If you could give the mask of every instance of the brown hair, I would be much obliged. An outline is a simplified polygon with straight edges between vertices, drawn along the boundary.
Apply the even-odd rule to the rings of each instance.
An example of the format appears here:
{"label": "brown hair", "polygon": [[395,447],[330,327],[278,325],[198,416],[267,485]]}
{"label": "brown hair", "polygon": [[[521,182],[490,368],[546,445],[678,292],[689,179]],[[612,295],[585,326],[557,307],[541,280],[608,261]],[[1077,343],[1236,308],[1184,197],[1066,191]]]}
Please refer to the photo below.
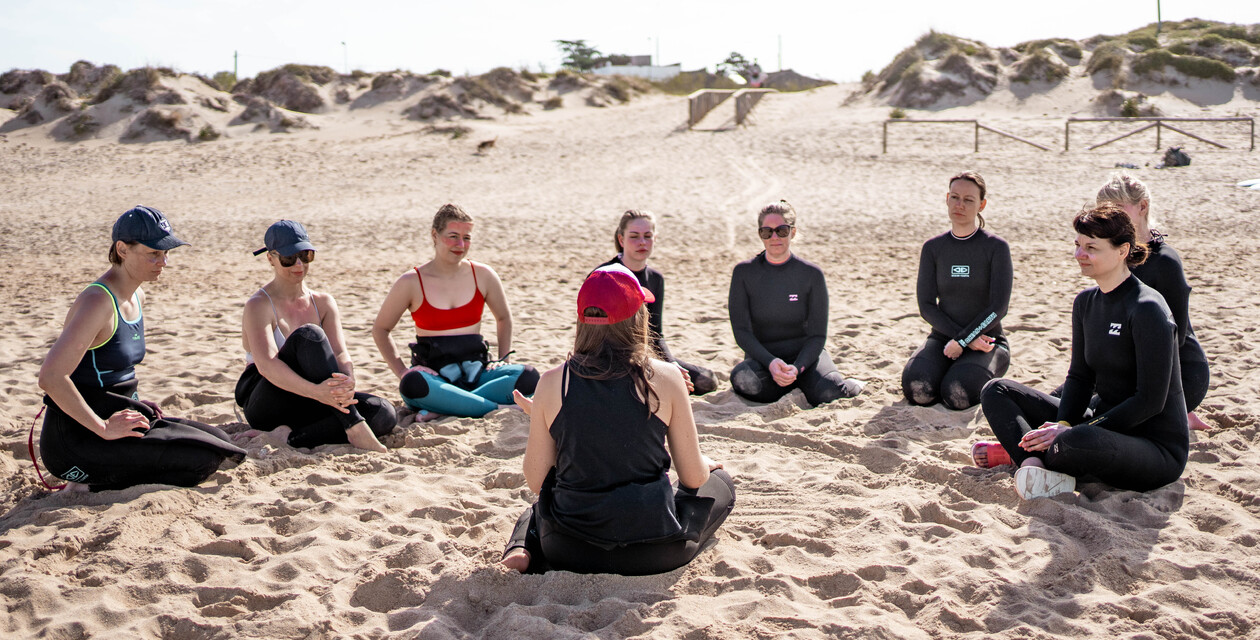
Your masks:
{"label": "brown hair", "polygon": [[[122,259],[117,250],[117,241],[111,243],[108,254],[109,263],[116,265],[122,265]],[[123,242],[129,247],[133,247],[140,243],[136,242]]]}
{"label": "brown hair", "polygon": [[1125,244],[1131,246],[1126,260],[1126,264],[1131,267],[1143,264],[1149,255],[1149,249],[1147,245],[1136,240],[1134,225],[1124,210],[1114,203],[1108,202],[1089,209],[1083,210],[1074,217],[1073,226],[1077,233],[1093,238],[1108,240],[1112,246],[1119,247]]}
{"label": "brown hair", "polygon": [[796,213],[793,207],[785,199],[780,201],[766,205],[760,211],[758,215],[758,226],[760,227],[768,215],[777,214],[783,217],[786,223],[790,226],[795,227],[796,221]]}
{"label": "brown hair", "polygon": [[633,209],[628,210],[623,213],[616,231],[614,234],[614,244],[617,251],[621,253],[624,249],[620,239],[629,223],[638,219],[645,219],[651,222],[654,231],[656,226],[654,216],[650,211]]}
{"label": "brown hair", "polygon": [[[952,188],[953,183],[959,180],[969,181],[977,186],[979,190],[979,195],[982,202],[986,199],[987,188],[984,178],[977,172],[973,170],[966,170],[951,177],[948,183],[949,187]],[[979,228],[984,228],[985,222],[983,217],[978,211],[977,215]]]}
{"label": "brown hair", "polygon": [[[653,374],[648,338],[649,334],[647,309],[645,305],[640,307],[634,316],[617,323],[603,325],[578,323],[573,351],[568,355],[575,374],[587,379],[600,380],[609,380],[629,375],[650,411],[654,413],[659,406],[659,399],[649,382]],[[588,307],[582,314],[587,317],[606,317],[603,311],[594,307]]]}
{"label": "brown hair", "polygon": [[442,233],[450,222],[457,222],[474,223],[473,218],[462,209],[458,204],[448,203],[441,206],[433,218],[432,229],[437,233]]}

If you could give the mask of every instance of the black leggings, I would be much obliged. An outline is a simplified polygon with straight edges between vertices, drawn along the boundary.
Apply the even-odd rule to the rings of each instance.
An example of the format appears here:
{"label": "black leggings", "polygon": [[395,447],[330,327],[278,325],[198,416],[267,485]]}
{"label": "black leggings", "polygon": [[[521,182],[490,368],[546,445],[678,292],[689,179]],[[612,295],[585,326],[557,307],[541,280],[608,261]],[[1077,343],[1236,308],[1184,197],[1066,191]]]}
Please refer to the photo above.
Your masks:
{"label": "black leggings", "polygon": [[[344,444],[348,442],[344,431],[364,420],[377,438],[389,434],[397,422],[395,410],[390,403],[378,397],[360,392],[353,394],[358,403],[348,407],[349,413],[344,413],[326,404],[282,389],[264,378],[254,365],[249,365],[241,376],[236,389],[236,402],[243,407],[247,422],[255,429],[270,431],[281,425],[288,425],[292,430],[287,440],[291,446],[309,448],[325,444]],[[279,351],[278,358],[304,379],[317,384],[340,371],[325,332],[317,325],[307,324],[293,331]]]}
{"label": "black leggings", "polygon": [[580,539],[554,530],[536,516],[537,503],[520,515],[503,555],[517,548],[525,549],[530,555],[529,573],[541,573],[552,569],[571,571],[577,573],[610,573],[624,575],[646,575],[662,573],[684,566],[696,556],[728,516],[734,505],[734,487],[730,476],[721,468],[710,473],[709,480],[695,492],[698,496],[713,498],[714,504],[698,541],[681,540],[663,543],[641,543],[606,549],[588,543]]}
{"label": "black leggings", "polygon": [[953,360],[944,355],[944,348],[948,341],[935,337],[929,337],[923,345],[913,353],[902,372],[902,391],[908,402],[914,405],[930,405],[939,401],[950,409],[961,410],[972,407],[979,403],[982,389],[986,383],[1005,374],[1009,367],[1010,353],[1004,341],[1000,341],[988,353],[965,348],[958,358]]}
{"label": "black leggings", "polygon": [[862,387],[854,381],[845,379],[838,371],[828,354],[823,352],[816,365],[798,373],[796,380],[788,386],[779,386],[765,366],[753,359],[747,359],[735,366],[731,373],[732,388],[738,395],[754,402],[767,403],[775,402],[795,388],[801,389],[810,405],[814,406],[842,398],[854,397],[860,393]]}
{"label": "black leggings", "polygon": [[987,384],[982,393],[982,409],[995,435],[1017,466],[1030,457],[1040,457],[1046,468],[1089,480],[1097,480],[1121,489],[1147,491],[1161,487],[1177,480],[1184,470],[1185,462],[1151,440],[1118,433],[1098,426],[1084,425],[1076,426],[1058,436],[1047,451],[1027,452],[1018,445],[1025,433],[1057,418],[1059,399],[1010,380],[1000,379]]}
{"label": "black leggings", "polygon": [[234,445],[226,434],[216,427],[191,420],[176,418],[157,418],[153,410],[135,398],[135,380],[106,389],[79,388],[79,392],[96,415],[104,419],[124,409],[136,410],[151,421],[145,436],[105,440],[64,412],[46,397],[47,412],[40,438],[41,457],[50,473],[65,480],[88,484],[92,490],[120,489],[140,484],[162,484],[189,487],[198,485],[216,471],[227,457],[243,458],[245,451]]}
{"label": "black leggings", "polygon": [[1180,365],[1183,389],[1188,412],[1193,412],[1199,407],[1206,395],[1210,381],[1210,370],[1206,360],[1194,360],[1192,361],[1182,361]]}
{"label": "black leggings", "polygon": [[698,396],[706,394],[716,390],[717,386],[717,381],[712,371],[706,368],[679,360],[674,360],[675,363],[687,371],[693,384],[694,388],[690,395]]}

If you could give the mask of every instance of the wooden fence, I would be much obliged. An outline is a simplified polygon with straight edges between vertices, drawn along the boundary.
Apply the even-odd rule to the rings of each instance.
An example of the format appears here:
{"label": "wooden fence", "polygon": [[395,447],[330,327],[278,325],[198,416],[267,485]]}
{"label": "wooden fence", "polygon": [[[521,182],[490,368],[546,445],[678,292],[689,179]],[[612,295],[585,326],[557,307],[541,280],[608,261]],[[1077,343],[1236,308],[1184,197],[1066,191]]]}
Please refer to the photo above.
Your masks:
{"label": "wooden fence", "polygon": [[753,109],[765,94],[777,91],[773,89],[755,89],[726,90],[720,89],[702,89],[692,93],[688,96],[689,104],[688,128],[692,128],[704,118],[708,113],[731,97],[735,96],[735,125],[743,125]]}
{"label": "wooden fence", "polygon": [[888,141],[888,125],[897,123],[906,124],[952,124],[965,123],[974,125],[974,151],[979,152],[980,134],[981,129],[1019,141],[1045,151],[1051,150],[1047,147],[1003,131],[982,124],[976,119],[889,119],[883,123],[883,153],[887,153]]}
{"label": "wooden fence", "polygon": [[1249,117],[1188,118],[1172,117],[1106,117],[1102,118],[1069,118],[1065,124],[1065,134],[1064,151],[1069,150],[1071,124],[1082,122],[1148,122],[1152,123],[1132,131],[1089,147],[1089,151],[1153,128],[1157,130],[1155,148],[1157,152],[1162,146],[1161,133],[1162,129],[1166,128],[1172,131],[1223,149],[1227,147],[1211,140],[1195,135],[1166,123],[1171,122],[1247,122],[1250,126],[1250,150],[1255,151],[1255,128],[1254,119]]}

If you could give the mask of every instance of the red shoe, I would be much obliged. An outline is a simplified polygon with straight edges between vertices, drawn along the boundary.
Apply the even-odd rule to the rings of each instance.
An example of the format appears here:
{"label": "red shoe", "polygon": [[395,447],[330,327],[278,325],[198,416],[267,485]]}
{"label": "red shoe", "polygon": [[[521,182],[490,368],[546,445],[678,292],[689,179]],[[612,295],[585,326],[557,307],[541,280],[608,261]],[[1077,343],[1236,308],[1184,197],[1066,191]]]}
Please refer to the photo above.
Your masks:
{"label": "red shoe", "polygon": [[[993,468],[999,466],[1013,464],[1012,460],[1008,453],[999,442],[977,442],[971,446],[971,455],[975,466],[982,468]],[[979,460],[978,453],[983,453],[985,459],[983,463]]]}

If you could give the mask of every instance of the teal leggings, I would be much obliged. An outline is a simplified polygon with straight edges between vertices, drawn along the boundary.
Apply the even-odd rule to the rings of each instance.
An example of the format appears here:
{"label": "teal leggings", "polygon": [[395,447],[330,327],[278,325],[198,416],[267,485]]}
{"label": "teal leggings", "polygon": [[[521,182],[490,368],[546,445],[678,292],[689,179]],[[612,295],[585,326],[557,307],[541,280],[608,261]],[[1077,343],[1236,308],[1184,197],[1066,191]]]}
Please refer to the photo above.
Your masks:
{"label": "teal leggings", "polygon": [[513,403],[512,391],[519,388],[527,395],[531,395],[539,375],[534,368],[526,365],[510,364],[493,369],[481,371],[472,390],[467,390],[451,383],[441,376],[414,371],[405,374],[400,384],[400,392],[406,405],[417,410],[425,410],[439,414],[466,417],[481,417],[502,405]]}

